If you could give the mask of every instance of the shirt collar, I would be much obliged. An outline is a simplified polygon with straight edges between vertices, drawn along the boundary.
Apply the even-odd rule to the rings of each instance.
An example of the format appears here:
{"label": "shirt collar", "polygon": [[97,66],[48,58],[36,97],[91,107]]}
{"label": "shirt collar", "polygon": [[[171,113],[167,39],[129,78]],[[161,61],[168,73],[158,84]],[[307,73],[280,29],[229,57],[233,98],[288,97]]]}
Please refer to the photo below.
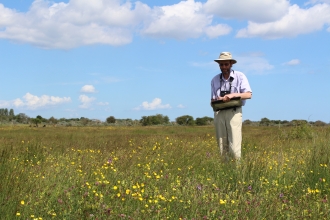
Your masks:
{"label": "shirt collar", "polygon": [[228,81],[230,78],[231,77],[235,78],[234,70],[231,70],[230,75],[228,79],[224,79],[223,75],[221,74],[223,73],[220,73],[221,77],[221,80]]}

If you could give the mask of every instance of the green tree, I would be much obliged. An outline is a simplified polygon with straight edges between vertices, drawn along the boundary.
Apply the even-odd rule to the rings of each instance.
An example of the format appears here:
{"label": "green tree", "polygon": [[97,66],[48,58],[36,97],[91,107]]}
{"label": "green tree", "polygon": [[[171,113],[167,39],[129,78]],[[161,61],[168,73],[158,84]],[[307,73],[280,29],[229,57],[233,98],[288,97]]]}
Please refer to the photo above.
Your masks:
{"label": "green tree", "polygon": [[14,111],[15,110],[11,109],[9,111],[9,116],[14,117],[15,116]]}
{"label": "green tree", "polygon": [[8,110],[9,109],[5,108],[3,114],[4,116],[8,116],[9,115]]}
{"label": "green tree", "polygon": [[326,126],[326,123],[322,121],[318,120],[314,122],[314,125],[317,126]]}
{"label": "green tree", "polygon": [[40,118],[34,118],[30,120],[32,121],[31,122],[34,124],[35,124],[35,125],[37,128],[39,123],[40,124],[42,122]]}
{"label": "green tree", "polygon": [[194,125],[195,123],[194,118],[192,116],[188,115],[184,115],[176,118],[176,123],[180,125]]}
{"label": "green tree", "polygon": [[213,122],[213,118],[205,116],[206,117],[200,118],[196,118],[195,123],[200,126],[207,125],[211,124]]}
{"label": "green tree", "polygon": [[153,125],[168,124],[169,122],[169,118],[168,116],[164,116],[161,114],[155,114],[157,115],[148,116],[144,116],[140,119],[140,123],[144,126]]}
{"label": "green tree", "polygon": [[270,120],[271,124],[278,124],[276,125],[281,124],[281,120]]}
{"label": "green tree", "polygon": [[40,122],[48,123],[47,122],[48,120],[47,119],[42,117],[43,116],[37,115],[37,117],[36,118],[40,120]]}
{"label": "green tree", "polygon": [[116,120],[114,116],[110,116],[106,118],[107,123],[115,123],[116,121]]}
{"label": "green tree", "polygon": [[30,118],[25,114],[24,113],[20,113],[13,118],[19,123],[28,123]]}
{"label": "green tree", "polygon": [[80,120],[82,124],[82,125],[86,126],[90,121],[88,118],[82,117],[81,116]]}
{"label": "green tree", "polygon": [[14,114],[14,110],[12,109],[10,109],[7,117],[8,117],[9,121],[12,121],[14,119],[15,115]]}
{"label": "green tree", "polygon": [[251,125],[252,123],[252,121],[248,119],[246,120],[244,120],[243,125]]}
{"label": "green tree", "polygon": [[52,116],[52,118],[51,116],[48,120],[50,123],[55,125],[56,123],[57,125],[58,120]]}
{"label": "green tree", "polygon": [[267,118],[262,118],[260,122],[260,125],[265,126],[269,126],[270,124],[270,120]]}
{"label": "green tree", "polygon": [[289,123],[293,126],[299,126],[303,125],[308,124],[307,120],[300,120],[294,119],[296,120],[293,120]]}

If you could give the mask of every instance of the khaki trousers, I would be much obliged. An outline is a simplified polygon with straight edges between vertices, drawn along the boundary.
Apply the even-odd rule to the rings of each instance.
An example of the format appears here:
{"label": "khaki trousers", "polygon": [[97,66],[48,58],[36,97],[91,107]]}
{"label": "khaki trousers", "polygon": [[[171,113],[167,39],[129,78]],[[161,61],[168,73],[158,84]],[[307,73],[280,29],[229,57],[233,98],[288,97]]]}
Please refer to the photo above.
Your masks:
{"label": "khaki trousers", "polygon": [[241,159],[241,153],[242,131],[242,107],[236,107],[236,110],[232,109],[220,110],[214,113],[214,122],[216,134],[217,141],[220,151],[221,155],[225,155],[228,154],[234,156],[235,159]]}

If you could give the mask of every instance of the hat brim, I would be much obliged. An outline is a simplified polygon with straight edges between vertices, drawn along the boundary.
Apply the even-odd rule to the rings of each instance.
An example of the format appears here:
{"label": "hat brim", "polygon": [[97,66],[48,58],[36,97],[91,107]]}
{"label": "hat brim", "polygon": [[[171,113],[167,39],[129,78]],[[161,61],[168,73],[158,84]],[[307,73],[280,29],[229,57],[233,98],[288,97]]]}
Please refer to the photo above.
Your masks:
{"label": "hat brim", "polygon": [[233,65],[234,64],[238,62],[234,59],[217,59],[213,60],[216,62],[223,61],[233,61]]}

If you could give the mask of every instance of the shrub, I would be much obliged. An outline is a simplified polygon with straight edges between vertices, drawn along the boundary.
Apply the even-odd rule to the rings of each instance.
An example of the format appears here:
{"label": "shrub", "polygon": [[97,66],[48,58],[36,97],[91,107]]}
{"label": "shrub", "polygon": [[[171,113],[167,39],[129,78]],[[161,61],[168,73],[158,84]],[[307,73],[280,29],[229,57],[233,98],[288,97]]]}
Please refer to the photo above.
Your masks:
{"label": "shrub", "polygon": [[281,137],[287,139],[312,139],[314,134],[312,129],[310,125],[306,123],[305,124],[303,123],[304,124],[298,125],[289,130],[288,132],[284,133],[281,134]]}
{"label": "shrub", "polygon": [[183,115],[185,116],[181,116],[177,118],[176,119],[176,123],[180,125],[194,125],[195,123],[194,118],[192,116],[188,115]]}
{"label": "shrub", "polygon": [[213,120],[213,118],[205,116],[206,117],[200,118],[196,118],[196,125],[201,125],[199,126],[206,125],[212,124]]}
{"label": "shrub", "polygon": [[106,118],[107,123],[115,123],[116,121],[116,120],[114,116],[110,116]]}
{"label": "shrub", "polygon": [[140,121],[140,123],[144,126],[153,125],[168,124],[169,122],[169,118],[168,116],[164,116],[161,114],[155,114],[157,115],[149,116],[143,116]]}

